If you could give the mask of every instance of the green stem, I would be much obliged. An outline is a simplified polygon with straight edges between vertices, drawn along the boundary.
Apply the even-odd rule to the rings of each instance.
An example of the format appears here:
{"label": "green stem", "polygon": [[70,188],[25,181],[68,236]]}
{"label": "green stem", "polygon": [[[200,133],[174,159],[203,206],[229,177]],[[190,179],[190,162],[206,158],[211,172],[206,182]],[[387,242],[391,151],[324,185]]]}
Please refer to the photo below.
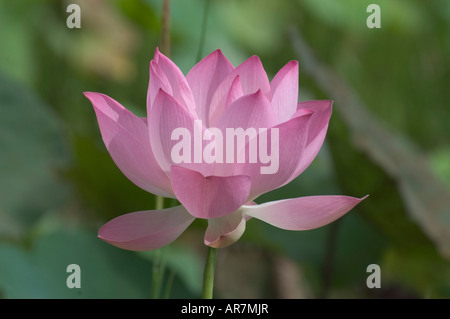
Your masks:
{"label": "green stem", "polygon": [[164,297],[164,299],[169,299],[170,295],[170,293],[174,279],[175,275],[175,272],[172,270],[171,269],[167,282]]}
{"label": "green stem", "polygon": [[216,260],[217,258],[218,249],[216,248],[209,247],[208,250],[205,266],[204,272],[203,283],[203,288],[202,299],[212,299],[213,297],[214,277]]}
{"label": "green stem", "polygon": [[160,210],[164,209],[164,197],[158,196],[156,196],[155,203],[155,208],[156,210]]}
{"label": "green stem", "polygon": [[162,19],[161,35],[160,46],[161,52],[167,56],[170,57],[171,46],[170,35],[170,0],[163,0]]}
{"label": "green stem", "polygon": [[[163,262],[162,252],[161,248],[154,251],[152,275],[153,280],[152,291],[153,298],[156,299],[160,297],[162,283],[164,275],[165,266]],[[156,196],[155,203],[155,209],[158,210],[164,209],[164,198],[160,196]]]}
{"label": "green stem", "polygon": [[210,3],[211,0],[203,0],[205,1],[205,5],[203,15],[200,38],[196,61],[198,62],[201,60],[203,53],[204,42],[205,40],[207,27],[207,23],[209,11]]}
{"label": "green stem", "polygon": [[158,299],[160,296],[161,286],[162,282],[162,278],[164,274],[164,270],[162,266],[162,254],[161,249],[160,249],[153,251],[154,255],[153,261],[152,278],[153,278],[152,293],[153,299]]}
{"label": "green stem", "polygon": [[324,265],[322,275],[322,290],[320,293],[319,298],[324,299],[328,297],[329,289],[331,284],[332,278],[335,259],[335,255],[337,247],[336,245],[338,233],[341,222],[341,220],[338,220],[333,223],[330,226],[327,237],[325,256]]}

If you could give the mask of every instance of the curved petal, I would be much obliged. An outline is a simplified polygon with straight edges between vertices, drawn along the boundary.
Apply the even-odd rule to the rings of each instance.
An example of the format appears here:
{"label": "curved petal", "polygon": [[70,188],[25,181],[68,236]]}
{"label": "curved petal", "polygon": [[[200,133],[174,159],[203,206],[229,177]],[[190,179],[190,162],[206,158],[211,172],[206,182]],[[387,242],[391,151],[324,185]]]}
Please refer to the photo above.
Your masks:
{"label": "curved petal", "polygon": [[154,60],[166,77],[172,88],[173,96],[176,100],[187,107],[191,112],[195,112],[195,102],[191,90],[185,77],[179,68],[169,58],[164,55],[156,48],[154,58]]}
{"label": "curved petal", "polygon": [[162,71],[154,59],[150,63],[150,71],[149,84],[147,94],[147,115],[150,116],[152,107],[155,99],[160,89],[162,89],[170,95],[173,95],[172,88],[166,76]]}
{"label": "curved petal", "polygon": [[270,97],[272,105],[277,115],[278,123],[281,123],[289,120],[296,111],[298,100],[298,82],[299,70],[297,61],[290,61],[277,73],[270,84],[271,88]]}
{"label": "curved petal", "polygon": [[244,95],[240,81],[240,79],[239,74],[233,81],[232,83],[229,91],[226,98],[225,108],[226,108],[232,103]]}
{"label": "curved petal", "polygon": [[151,145],[156,159],[164,171],[169,175],[171,165],[178,165],[199,171],[207,176],[213,167],[202,160],[203,152],[203,139],[204,128],[201,122],[189,110],[168,94],[161,89],[154,102],[151,116],[149,120],[149,128]]}
{"label": "curved petal", "polygon": [[155,158],[152,151],[149,138],[147,124],[141,119],[133,114],[113,99],[103,94],[90,92],[84,92],[84,94],[91,102],[94,108],[98,121],[103,140],[113,160],[118,167],[128,179],[141,188],[154,194],[166,197],[173,197],[170,182],[167,176],[162,170]]}
{"label": "curved petal", "polygon": [[205,177],[198,172],[174,165],[171,169],[171,177],[172,185],[176,197],[193,216],[200,218],[216,218],[231,214],[247,201],[251,185],[251,181],[250,177],[243,175],[229,176],[225,177],[211,176]]}
{"label": "curved petal", "polygon": [[209,108],[211,103],[212,97],[220,83],[233,71],[234,67],[222,53],[220,50],[216,50],[203,59],[190,70],[186,77],[186,79],[191,89],[195,101],[198,118],[202,120],[207,128],[208,127],[209,117]]}
{"label": "curved petal", "polygon": [[[292,119],[260,133],[257,138],[247,144],[245,148],[244,155],[240,156],[246,158],[245,163],[236,165],[235,174],[242,174],[250,176],[252,180],[252,186],[250,196],[250,200],[256,198],[262,194],[282,186],[289,182],[304,154],[309,124],[311,117],[311,113],[306,113],[303,115]],[[249,158],[249,154],[251,150],[251,143],[258,143],[258,161],[253,163]]]}
{"label": "curved petal", "polygon": [[99,238],[117,247],[129,250],[138,251],[144,251],[157,249],[169,244],[181,235],[194,220],[195,218],[188,213],[183,206],[179,206],[161,210],[143,211],[126,214],[113,219],[101,227],[98,234]]}
{"label": "curved petal", "polygon": [[230,245],[240,239],[243,234],[245,230],[246,222],[246,216],[241,213],[243,212],[239,210],[231,214],[220,218],[208,219],[208,226],[205,234],[204,241],[205,245],[215,248],[222,248]]}
{"label": "curved petal", "polygon": [[254,93],[259,90],[266,96],[270,91],[270,86],[268,78],[260,60],[258,56],[252,56],[234,69],[222,82],[218,87],[212,98],[209,115],[209,126],[216,126],[216,124],[226,108],[227,97],[231,87],[236,77],[239,76],[243,94],[246,95]]}
{"label": "curved petal", "polygon": [[316,100],[314,101],[308,101],[299,103],[297,112],[294,114],[294,118],[308,112],[313,111],[308,130],[308,137],[306,144],[305,151],[292,177],[292,179],[296,177],[304,171],[311,163],[317,155],[323,143],[327,132],[328,126],[332,111],[332,100]]}
{"label": "curved petal", "polygon": [[311,196],[270,202],[255,206],[243,206],[242,209],[246,215],[259,219],[279,228],[290,230],[305,230],[314,229],[329,224],[342,216],[348,212],[368,196],[357,198],[346,196]]}
{"label": "curved petal", "polygon": [[248,94],[253,93],[258,90],[261,90],[266,95],[270,90],[270,86],[267,74],[264,69],[260,59],[258,56],[254,55],[245,61],[241,64],[235,69],[236,75],[239,75],[241,79],[242,87],[244,94]]}
{"label": "curved petal", "polygon": [[256,93],[245,95],[239,98],[229,105],[217,123],[217,127],[224,132],[228,128],[241,128],[245,130],[249,128],[257,129],[262,128],[269,128],[276,124],[276,115],[267,97],[259,89]]}

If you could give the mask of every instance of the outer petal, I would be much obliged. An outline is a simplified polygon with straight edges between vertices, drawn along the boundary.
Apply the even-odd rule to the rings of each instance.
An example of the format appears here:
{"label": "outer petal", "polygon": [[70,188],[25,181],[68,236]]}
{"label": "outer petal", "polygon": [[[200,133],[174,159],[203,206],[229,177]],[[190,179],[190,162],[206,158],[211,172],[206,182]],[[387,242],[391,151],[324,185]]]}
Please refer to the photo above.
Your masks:
{"label": "outer petal", "polygon": [[167,57],[161,53],[157,48],[155,52],[154,60],[157,64],[166,77],[172,88],[172,92],[173,97],[188,108],[191,112],[195,113],[195,103],[194,98],[191,91],[186,79],[180,69]]}
{"label": "outer petal", "polygon": [[[306,112],[304,115],[297,117],[273,127],[264,134],[268,137],[263,139],[263,133],[259,133],[257,141],[251,141],[246,145],[245,152],[246,160],[244,164],[237,164],[235,174],[244,174],[252,177],[252,186],[250,199],[253,199],[264,193],[280,187],[289,182],[304,154],[309,124],[312,115]],[[252,163],[249,159],[249,143],[258,143],[258,163]],[[270,154],[270,161],[263,163],[261,154]],[[267,145],[267,151],[261,151],[261,145]]]}
{"label": "outer petal", "polygon": [[154,250],[169,244],[181,235],[193,221],[195,218],[190,215],[183,206],[178,206],[162,210],[143,211],[126,214],[118,217],[105,224],[99,231],[98,237],[107,242],[120,248],[137,251]]}
{"label": "outer petal", "polygon": [[259,219],[279,228],[290,230],[307,230],[317,228],[329,224],[342,216],[348,212],[368,196],[366,196],[360,199],[346,196],[311,196],[270,202],[255,206],[243,206],[242,209],[246,215]]}
{"label": "outer petal", "polygon": [[296,111],[298,100],[298,75],[299,73],[297,61],[290,61],[277,73],[270,84],[271,88],[270,96],[272,105],[277,114],[278,124],[289,120]]}
{"label": "outer petal", "polygon": [[137,117],[117,102],[104,94],[89,92],[84,92],[85,96],[90,100],[94,108],[98,121],[103,140],[113,160],[126,177],[139,187],[154,194],[166,197],[173,197],[169,179],[159,166],[153,154],[150,144],[147,125],[141,118]]}
{"label": "outer petal", "polygon": [[198,117],[203,121],[205,126],[208,126],[209,118],[209,109],[213,95],[220,84],[234,68],[220,50],[216,50],[203,59],[189,71],[186,77],[188,83],[190,87],[195,100]]}
{"label": "outer petal", "polygon": [[[202,173],[207,175],[212,170],[212,166],[204,162],[201,157],[197,159],[194,154],[203,155],[202,139],[204,130],[201,122],[185,107],[172,97],[161,89],[155,100],[151,117],[149,120],[149,126],[151,145],[156,159],[164,171],[169,175],[171,165],[178,165],[197,170]],[[185,161],[181,162],[182,159],[176,158],[172,158],[172,152],[175,146],[186,140],[186,146],[190,148],[191,152],[189,158]],[[172,136],[173,133],[181,130],[185,130],[188,136]]]}
{"label": "outer petal", "polygon": [[158,65],[154,59],[150,63],[150,76],[148,89],[147,94],[147,114],[149,118],[150,116],[152,107],[155,99],[160,89],[162,89],[170,95],[173,95],[172,87],[167,78]]}
{"label": "outer petal", "polygon": [[201,173],[177,166],[173,166],[171,170],[171,177],[173,189],[177,198],[192,215],[199,218],[218,218],[232,213],[246,202],[250,191],[251,181],[250,177],[242,175],[224,177],[212,176],[204,177]]}
{"label": "outer petal", "polygon": [[270,85],[265,71],[260,60],[257,56],[252,56],[237,67],[228,75],[218,87],[212,98],[209,116],[209,126],[216,126],[217,122],[225,110],[226,106],[227,97],[233,82],[237,76],[239,76],[243,94],[246,95],[254,93],[259,90],[266,95],[270,92]]}
{"label": "outer petal", "polygon": [[292,177],[292,179],[296,177],[304,171],[312,162],[320,150],[324,141],[327,132],[328,126],[332,111],[332,101],[328,100],[318,100],[314,101],[301,102],[297,111],[294,115],[294,118],[309,111],[314,111],[310,121],[308,132],[308,137],[305,151]]}
{"label": "outer petal", "polygon": [[216,248],[222,248],[230,245],[240,239],[245,230],[246,222],[246,216],[242,214],[241,209],[231,214],[220,218],[208,219],[208,227],[205,234],[204,241],[205,245]]}

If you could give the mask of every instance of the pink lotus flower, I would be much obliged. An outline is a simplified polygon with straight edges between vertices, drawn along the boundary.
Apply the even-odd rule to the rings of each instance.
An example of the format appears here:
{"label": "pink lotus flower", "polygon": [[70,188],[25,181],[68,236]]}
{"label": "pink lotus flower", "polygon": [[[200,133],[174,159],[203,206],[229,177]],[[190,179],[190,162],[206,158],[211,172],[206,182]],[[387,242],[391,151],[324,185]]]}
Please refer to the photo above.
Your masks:
{"label": "pink lotus flower", "polygon": [[[306,230],[321,227],[341,217],[364,199],[342,196],[315,196],[286,199],[257,205],[252,201],[260,195],[289,183],[307,168],[320,150],[326,134],[331,113],[331,101],[311,101],[298,103],[298,64],[295,60],[287,63],[270,82],[259,58],[253,56],[235,68],[224,56],[220,50],[216,50],[201,61],[185,76],[171,60],[156,50],[154,58],[150,64],[150,77],[147,98],[147,118],[137,117],[113,99],[103,94],[88,92],[83,93],[93,104],[104,143],[117,166],[134,184],[151,193],[164,197],[177,198],[182,206],[158,210],[141,211],[122,215],[106,223],[99,231],[100,238],[118,247],[131,250],[153,250],[169,244],[182,234],[196,218],[208,219],[208,225],[204,239],[205,244],[212,247],[224,247],[233,243],[241,237],[250,218],[255,218],[285,230]],[[235,151],[235,155],[244,153],[245,161],[201,160],[181,161],[173,156],[174,147],[179,143],[172,133],[181,127],[194,136],[206,136],[210,133],[225,132],[227,128],[260,129],[255,138],[269,137],[268,129],[276,129],[278,137],[270,148],[272,152],[277,151],[278,161],[276,171],[269,174],[261,174],[261,167],[268,165],[263,159],[249,160],[251,148],[250,136],[246,143],[226,149],[215,140],[206,142],[215,147],[215,157],[221,152]],[[204,150],[207,143],[203,140],[200,151]],[[192,149],[199,148],[193,140]]]}

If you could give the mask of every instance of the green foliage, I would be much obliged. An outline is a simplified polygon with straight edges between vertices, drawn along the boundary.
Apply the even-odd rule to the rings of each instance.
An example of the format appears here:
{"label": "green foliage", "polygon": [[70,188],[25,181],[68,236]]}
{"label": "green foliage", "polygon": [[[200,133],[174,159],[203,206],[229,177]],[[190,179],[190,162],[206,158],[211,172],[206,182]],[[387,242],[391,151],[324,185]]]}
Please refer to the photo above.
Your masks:
{"label": "green foliage", "polygon": [[[24,249],[15,245],[7,244],[1,244],[0,249],[0,287],[4,296],[8,298],[55,298],[59,299],[72,298],[151,298],[150,289],[152,281],[151,273],[152,263],[131,252],[117,249],[97,239],[94,233],[86,231],[65,229],[65,231],[59,231],[43,234],[34,239],[34,243],[30,249]],[[80,278],[81,288],[68,289],[66,281],[71,272],[66,271],[70,264],[76,264],[80,266]],[[171,296],[177,298],[193,296],[180,283],[177,278],[172,287]]]}
{"label": "green foliage", "polygon": [[0,181],[0,238],[23,236],[28,228],[35,222],[43,212],[60,207],[67,198],[68,188],[59,177],[61,171],[68,163],[69,154],[65,133],[58,118],[39,97],[34,94],[26,87],[14,81],[0,72],[0,148],[1,152],[0,161],[1,176]]}
{"label": "green foliage", "polygon": [[164,266],[166,274],[168,273],[172,273],[180,279],[189,290],[197,296],[201,296],[203,264],[195,252],[191,247],[186,247],[178,245],[172,245],[170,246],[164,247],[157,251],[143,252],[139,254],[144,258],[153,261],[157,258],[160,258],[160,263]]}
{"label": "green foliage", "polygon": [[84,138],[78,138],[74,143],[74,156],[77,163],[65,172],[66,177],[74,183],[79,193],[92,209],[93,214],[101,216],[104,220],[113,218],[126,213],[136,211],[154,209],[155,205],[155,196],[139,188],[128,180],[115,165],[108,152],[99,143],[95,143],[90,139]]}

